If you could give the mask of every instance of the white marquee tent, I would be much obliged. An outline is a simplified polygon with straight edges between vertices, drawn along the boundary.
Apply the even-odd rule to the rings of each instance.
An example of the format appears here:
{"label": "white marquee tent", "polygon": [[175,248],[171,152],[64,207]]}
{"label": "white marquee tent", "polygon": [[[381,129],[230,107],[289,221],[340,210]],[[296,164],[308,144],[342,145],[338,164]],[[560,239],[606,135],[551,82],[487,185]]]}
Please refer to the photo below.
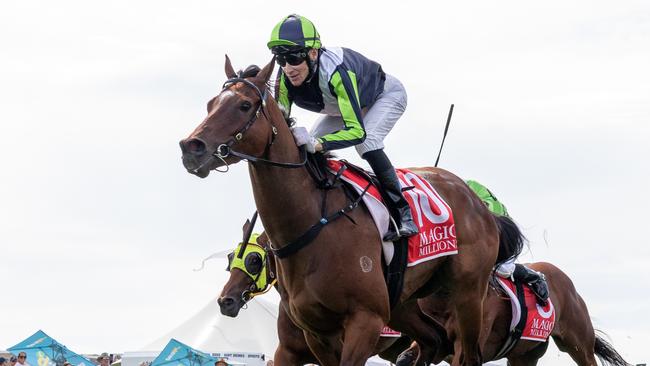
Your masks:
{"label": "white marquee tent", "polygon": [[278,343],[277,328],[278,305],[257,296],[247,304],[247,308],[241,310],[236,319],[222,315],[215,299],[211,301],[197,313],[168,333],[143,348],[142,351],[161,351],[170,339],[174,338],[198,350],[210,353],[239,352],[263,353],[268,357],[272,358]]}
{"label": "white marquee tent", "polygon": [[[258,357],[262,352],[268,360],[273,356],[278,343],[277,328],[278,304],[256,297],[247,304],[247,308],[241,310],[237,318],[232,318],[222,315],[215,298],[187,320],[156,340],[137,351],[124,353],[122,359],[122,366],[138,366],[141,362],[153,360],[163,349],[172,337],[193,348],[207,353],[218,354],[241,354],[229,360],[244,359],[248,357]],[[259,362],[246,362],[250,364],[259,364]]]}

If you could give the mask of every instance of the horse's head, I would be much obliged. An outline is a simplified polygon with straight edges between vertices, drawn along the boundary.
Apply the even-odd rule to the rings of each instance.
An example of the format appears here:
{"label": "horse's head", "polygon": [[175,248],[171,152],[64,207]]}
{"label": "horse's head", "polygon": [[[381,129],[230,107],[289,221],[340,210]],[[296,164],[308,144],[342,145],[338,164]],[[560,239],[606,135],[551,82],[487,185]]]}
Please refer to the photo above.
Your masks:
{"label": "horse's head", "polygon": [[207,103],[208,115],[194,131],[185,139],[180,141],[183,163],[188,172],[203,178],[209,175],[210,171],[237,162],[242,159],[229,153],[233,147],[239,152],[249,155],[258,156],[262,155],[278,131],[270,122],[266,109],[267,102],[272,99],[268,94],[267,83],[275,65],[273,60],[257,73],[258,68],[237,74],[234,70],[228,57],[226,55],[225,71],[228,78],[221,92]]}
{"label": "horse's head", "polygon": [[228,256],[229,263],[227,269],[230,273],[229,281],[225,284],[218,301],[222,315],[236,317],[240,309],[253,297],[266,292],[272,287],[276,280],[274,259],[269,256],[268,249],[268,238],[264,232],[260,236],[253,235],[250,241],[245,245],[239,243],[237,247]]}

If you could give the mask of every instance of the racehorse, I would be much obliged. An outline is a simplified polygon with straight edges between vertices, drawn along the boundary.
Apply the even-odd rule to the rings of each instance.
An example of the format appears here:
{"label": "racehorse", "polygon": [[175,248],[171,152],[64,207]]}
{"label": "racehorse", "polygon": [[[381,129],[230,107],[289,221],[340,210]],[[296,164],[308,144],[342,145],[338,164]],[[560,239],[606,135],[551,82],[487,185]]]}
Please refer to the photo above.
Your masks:
{"label": "racehorse", "polygon": [[[250,299],[267,292],[272,285],[280,292],[276,276],[275,256],[269,249],[268,237],[263,233],[253,241],[253,237],[245,247],[241,242],[228,256],[229,261],[227,269],[230,273],[230,277],[224,286],[217,301],[223,315],[235,317]],[[274,363],[280,365],[300,365],[318,363],[318,361],[307,345],[302,329],[296,326],[288,317],[285,308],[286,304],[281,300],[278,313],[277,328],[279,343],[274,356]],[[375,351],[384,359],[396,362],[398,356],[412,343],[409,337],[394,338],[382,338]],[[251,228],[248,220],[243,229],[246,233]],[[239,261],[234,258],[241,257]]]}
{"label": "racehorse", "polygon": [[192,174],[205,178],[213,171],[247,159],[256,206],[275,251],[290,251],[290,255],[277,261],[279,279],[283,284],[282,298],[286,304],[287,314],[304,332],[309,347],[324,366],[342,365],[361,366],[372,353],[384,324],[410,335],[416,333],[411,327],[416,322],[402,322],[401,318],[413,307],[415,297],[440,288],[447,288],[457,322],[454,365],[480,365],[482,361],[478,345],[482,315],[482,303],[486,294],[489,275],[495,263],[518,254],[523,243],[521,234],[508,218],[493,216],[462,179],[440,168],[415,168],[411,170],[430,183],[451,208],[454,216],[458,254],[434,259],[409,268],[405,273],[403,287],[397,306],[391,311],[381,263],[381,238],[365,206],[354,207],[344,189],[339,186],[325,187],[317,183],[305,166],[305,150],[296,146],[288,121],[268,91],[267,83],[274,68],[274,59],[254,75],[237,74],[226,56],[225,71],[228,79],[221,92],[208,102],[208,115],[188,137],[180,142],[184,167]]}
{"label": "racehorse", "polygon": [[[531,263],[529,267],[545,274],[550,290],[550,298],[555,309],[555,323],[551,335],[555,343],[560,350],[567,353],[579,366],[597,366],[596,357],[600,358],[602,365],[625,366],[629,365],[611,345],[594,331],[585,302],[577,292],[570,278],[557,267],[548,262]],[[509,298],[504,296],[495,284],[489,288],[484,304],[483,322],[486,332],[482,334],[480,341],[482,351],[486,361],[496,358],[510,333],[509,329],[512,317],[512,311]],[[443,323],[450,332],[448,340],[437,351],[433,363],[438,363],[453,354],[453,341],[454,317],[449,311],[449,302],[442,296],[430,296],[419,300],[421,310]],[[549,341],[543,342],[520,339],[512,349],[505,354],[510,366],[534,366],[547,350]],[[397,366],[404,366],[412,364],[418,352],[418,343],[414,344],[402,354],[397,362]]]}

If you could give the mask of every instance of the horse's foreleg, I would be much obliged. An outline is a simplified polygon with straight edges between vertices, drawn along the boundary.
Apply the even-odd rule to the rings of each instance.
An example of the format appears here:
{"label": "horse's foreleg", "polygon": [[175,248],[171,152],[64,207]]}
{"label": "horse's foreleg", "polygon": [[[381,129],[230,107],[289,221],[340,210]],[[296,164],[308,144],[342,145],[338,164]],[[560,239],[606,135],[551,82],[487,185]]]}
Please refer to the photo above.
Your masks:
{"label": "horse's foreleg", "polygon": [[404,332],[414,339],[421,346],[418,350],[415,365],[427,365],[431,363],[438,352],[442,351],[443,341],[447,339],[446,331],[444,327],[422,311],[417,301],[410,301],[403,304],[392,312],[390,325],[395,329]]}
{"label": "horse's foreleg", "polygon": [[508,357],[508,366],[536,366],[538,362],[539,358],[535,357],[530,358],[530,357],[521,356],[519,357]]}
{"label": "horse's foreleg", "polygon": [[307,363],[313,362],[317,362],[314,356],[309,355],[310,351],[307,347],[307,354],[303,353],[296,352],[281,344],[279,344],[275,352],[274,359],[274,365],[281,366],[286,366],[303,365]]}
{"label": "horse's foreleg", "polygon": [[345,329],[343,347],[340,366],[363,366],[371,355],[377,343],[382,329],[384,325],[383,319],[376,314],[366,311],[357,311],[346,319],[344,325]]}
{"label": "horse's foreleg", "polygon": [[313,354],[306,342],[303,330],[296,326],[289,317],[285,309],[286,304],[282,303],[279,309],[277,325],[279,343],[275,353],[274,360],[275,364],[279,366],[290,365],[288,366],[299,365],[303,365],[307,363],[319,363]]}
{"label": "horse's foreleg", "polygon": [[304,333],[304,337],[309,347],[318,360],[321,366],[338,366],[340,362],[341,352],[340,337],[320,337],[306,331]]}

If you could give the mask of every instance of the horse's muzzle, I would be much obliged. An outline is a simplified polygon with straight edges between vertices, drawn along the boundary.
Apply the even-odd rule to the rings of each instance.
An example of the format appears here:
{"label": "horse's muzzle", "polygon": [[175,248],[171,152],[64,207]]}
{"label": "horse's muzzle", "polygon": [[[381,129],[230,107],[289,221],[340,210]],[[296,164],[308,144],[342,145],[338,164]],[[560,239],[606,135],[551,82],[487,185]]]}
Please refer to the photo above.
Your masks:
{"label": "horse's muzzle", "polygon": [[209,175],[211,167],[207,166],[211,155],[209,154],[206,143],[198,138],[189,138],[180,141],[179,143],[182,153],[182,161],[184,166],[188,172],[197,176],[204,178]]}
{"label": "horse's muzzle", "polygon": [[239,300],[232,297],[227,296],[225,297],[219,297],[217,301],[218,305],[220,306],[220,310],[223,315],[231,317],[236,317],[239,311],[243,305],[242,301]]}

